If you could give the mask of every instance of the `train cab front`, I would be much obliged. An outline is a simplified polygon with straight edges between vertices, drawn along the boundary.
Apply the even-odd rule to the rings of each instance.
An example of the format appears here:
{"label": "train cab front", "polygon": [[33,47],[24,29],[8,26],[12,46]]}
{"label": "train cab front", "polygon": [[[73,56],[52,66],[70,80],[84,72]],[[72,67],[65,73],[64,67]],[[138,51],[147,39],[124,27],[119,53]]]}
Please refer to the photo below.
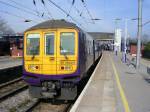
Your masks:
{"label": "train cab front", "polygon": [[[73,88],[71,89],[75,91],[76,94],[77,90],[77,89],[74,82],[78,81],[79,79],[79,75],[80,75],[78,67],[78,34],[77,30],[73,29],[51,29],[47,30],[38,30],[28,31],[25,33],[24,40],[24,69],[23,73],[24,75],[23,77],[26,82],[29,83],[30,87],[30,92],[33,97],[42,98],[51,98],[61,96],[70,98],[66,93],[70,92],[68,88]],[[72,95],[74,95],[75,97],[75,95],[72,91]]]}

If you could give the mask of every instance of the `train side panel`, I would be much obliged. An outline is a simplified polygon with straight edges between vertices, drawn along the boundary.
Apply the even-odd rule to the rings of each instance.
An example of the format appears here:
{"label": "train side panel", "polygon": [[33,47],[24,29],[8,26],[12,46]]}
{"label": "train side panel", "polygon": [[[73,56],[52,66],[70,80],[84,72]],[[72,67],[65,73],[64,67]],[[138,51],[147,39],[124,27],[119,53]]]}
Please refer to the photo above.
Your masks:
{"label": "train side panel", "polygon": [[98,58],[99,57],[101,53],[99,49],[98,51],[96,44],[97,45],[93,39],[92,37],[91,37],[87,34],[83,32],[80,32],[79,35],[80,35],[79,38],[79,58],[80,56],[79,60],[79,64],[81,73],[81,77],[84,76],[88,75],[86,73],[89,69],[94,63]]}

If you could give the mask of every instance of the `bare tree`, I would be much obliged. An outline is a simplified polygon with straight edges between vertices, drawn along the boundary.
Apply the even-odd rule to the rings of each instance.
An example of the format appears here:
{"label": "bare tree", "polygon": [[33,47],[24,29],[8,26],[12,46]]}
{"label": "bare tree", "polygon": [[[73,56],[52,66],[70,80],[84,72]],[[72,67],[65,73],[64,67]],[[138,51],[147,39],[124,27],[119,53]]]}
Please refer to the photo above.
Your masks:
{"label": "bare tree", "polygon": [[9,26],[5,20],[0,17],[0,33],[5,34],[13,34],[14,33],[13,29]]}

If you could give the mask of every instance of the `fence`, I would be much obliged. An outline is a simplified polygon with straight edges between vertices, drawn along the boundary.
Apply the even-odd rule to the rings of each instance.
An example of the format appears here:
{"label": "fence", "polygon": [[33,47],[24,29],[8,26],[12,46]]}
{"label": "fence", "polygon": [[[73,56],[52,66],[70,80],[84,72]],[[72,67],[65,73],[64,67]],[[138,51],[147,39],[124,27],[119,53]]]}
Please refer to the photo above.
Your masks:
{"label": "fence", "polygon": [[[150,80],[150,64],[149,66],[147,65],[140,64],[140,66],[138,70],[139,74],[141,74],[142,75],[144,79],[149,80]],[[133,66],[136,67],[136,59],[135,58],[129,59],[128,57],[127,62],[128,67],[129,66]]]}

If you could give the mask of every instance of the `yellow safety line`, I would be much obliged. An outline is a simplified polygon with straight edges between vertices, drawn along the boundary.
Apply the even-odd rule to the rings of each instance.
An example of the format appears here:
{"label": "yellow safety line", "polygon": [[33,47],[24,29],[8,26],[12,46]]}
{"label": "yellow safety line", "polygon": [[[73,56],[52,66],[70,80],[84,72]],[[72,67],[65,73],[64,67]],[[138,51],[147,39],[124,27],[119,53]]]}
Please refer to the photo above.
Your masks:
{"label": "yellow safety line", "polygon": [[131,112],[131,110],[130,110],[128,102],[123,89],[121,85],[118,73],[114,63],[110,56],[109,56],[112,64],[115,75],[116,80],[117,84],[120,94],[122,101],[124,106],[125,112]]}

